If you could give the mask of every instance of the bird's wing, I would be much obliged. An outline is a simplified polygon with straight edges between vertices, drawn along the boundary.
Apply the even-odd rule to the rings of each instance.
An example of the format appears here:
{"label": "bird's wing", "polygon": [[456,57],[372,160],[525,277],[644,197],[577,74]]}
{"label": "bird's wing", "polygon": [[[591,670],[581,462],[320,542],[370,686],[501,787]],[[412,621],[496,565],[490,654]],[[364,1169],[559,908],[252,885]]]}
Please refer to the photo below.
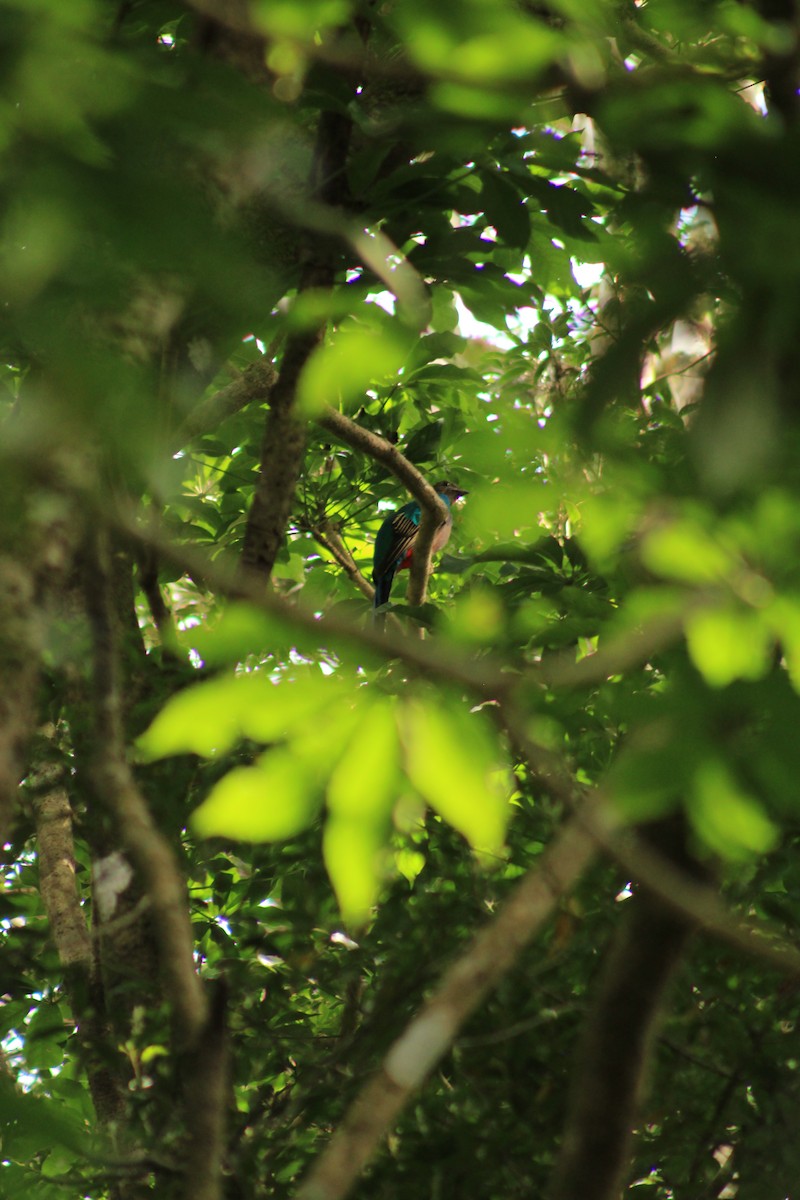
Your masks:
{"label": "bird's wing", "polygon": [[373,579],[377,579],[389,571],[393,573],[406,557],[413,544],[418,531],[420,513],[419,506],[412,504],[400,509],[381,526],[376,540],[374,562]]}

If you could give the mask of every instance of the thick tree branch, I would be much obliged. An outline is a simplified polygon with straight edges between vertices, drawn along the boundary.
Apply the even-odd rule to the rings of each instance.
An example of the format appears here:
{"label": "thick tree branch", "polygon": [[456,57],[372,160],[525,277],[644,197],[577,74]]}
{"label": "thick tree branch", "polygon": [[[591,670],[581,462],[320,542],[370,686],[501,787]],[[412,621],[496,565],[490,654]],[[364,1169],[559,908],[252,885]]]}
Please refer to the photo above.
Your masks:
{"label": "thick tree branch", "polygon": [[[265,427],[258,480],[245,531],[242,564],[246,571],[264,580],[269,579],[284,539],[298,479],[302,468],[306,442],[306,419],[296,411],[298,383],[304,367],[322,339],[325,324],[291,333],[287,338],[278,374],[270,394],[270,407]],[[320,116],[311,171],[312,198],[334,208],[345,200],[344,175],[352,123],[350,118],[329,110]],[[302,272],[299,291],[328,290],[334,285],[335,272],[331,249],[323,245],[316,248],[318,257],[307,262]]]}
{"label": "thick tree branch", "polygon": [[124,1114],[128,1078],[122,1072],[112,1070],[107,1053],[108,1031],[105,1026],[101,988],[97,979],[92,941],[80,901],[76,882],[72,808],[61,778],[61,767],[46,762],[31,782],[36,829],[40,892],[48,919],[51,935],[64,971],[66,989],[77,1024],[77,1031],[85,1063],[90,1093],[99,1122],[113,1131]]}
{"label": "thick tree branch", "polygon": [[[51,934],[62,964],[67,971],[76,968],[88,976],[92,965],[92,942],[78,894],[72,828],[72,810],[67,793],[60,778],[60,767],[48,763],[44,769],[51,778],[50,785],[36,795],[34,802],[37,836],[40,891],[47,915]],[[36,787],[45,783],[39,771]]]}
{"label": "thick tree branch", "polygon": [[186,1196],[196,1200],[220,1200],[223,1132],[226,1105],[224,1028],[218,1007],[210,1004],[194,966],[194,947],[188,899],[178,862],[167,840],[159,830],[136,783],[125,756],[107,556],[98,535],[86,546],[84,576],[85,600],[92,630],[95,756],[93,765],[94,787],[107,806],[117,826],[119,834],[149,898],[160,963],[175,1018],[177,1043],[192,1064],[191,1079],[202,1081],[202,1098],[187,1088],[186,1114],[190,1137],[187,1155]]}
{"label": "thick tree branch", "polygon": [[177,1019],[179,1041],[188,1046],[196,1045],[207,1019],[207,1003],[193,962],[193,939],[188,913],[188,901],[180,870],[170,846],[154,822],[125,757],[112,618],[110,611],[108,573],[101,548],[93,547],[88,550],[84,582],[87,610],[92,627],[95,745],[94,780],[98,796],[102,797],[116,822],[121,838],[151,900],[161,963]]}
{"label": "thick tree branch", "polygon": [[469,947],[445,974],[435,993],[391,1047],[378,1073],[364,1086],[297,1193],[297,1200],[340,1200],[345,1197],[408,1101],[452,1043],[465,1022],[513,964],[550,915],[559,900],[573,887],[595,855],[595,842],[578,815],[569,821],[490,923],[476,935]]}
{"label": "thick tree branch", "polygon": [[[550,1190],[551,1200],[618,1200],[628,1168],[634,1126],[640,1103],[650,1047],[666,988],[683,951],[693,922],[645,890],[630,901],[606,962],[596,999],[577,1055],[570,1104],[560,1152]],[[658,849],[685,870],[691,865],[683,846],[683,825],[674,818],[658,826]]]}
{"label": "thick tree branch", "polygon": [[173,437],[172,449],[176,451],[203,434],[216,430],[223,421],[253,403],[266,403],[277,378],[277,371],[271,362],[264,360],[250,365],[236,378],[198,404],[188,415]]}
{"label": "thick tree branch", "polygon": [[210,999],[208,1019],[203,1032],[202,1044],[187,1058],[186,1067],[187,1124],[189,1128],[189,1146],[184,1187],[186,1200],[220,1200],[222,1193],[221,1167],[227,1150],[227,1115],[232,1106],[229,1071],[230,1046],[226,1018],[226,989],[223,981],[217,980],[213,986]]}
{"label": "thick tree branch", "polygon": [[[299,378],[303,368],[322,338],[322,328],[292,335],[287,341],[278,375],[270,395],[270,407],[265,427],[259,472],[255,493],[247,521],[242,558],[242,564],[247,571],[266,580],[270,577],[284,539],[305,450],[306,438],[305,420],[295,414],[295,402]],[[320,274],[317,286],[330,286],[331,276],[323,270]],[[305,287],[312,286],[306,276]]]}

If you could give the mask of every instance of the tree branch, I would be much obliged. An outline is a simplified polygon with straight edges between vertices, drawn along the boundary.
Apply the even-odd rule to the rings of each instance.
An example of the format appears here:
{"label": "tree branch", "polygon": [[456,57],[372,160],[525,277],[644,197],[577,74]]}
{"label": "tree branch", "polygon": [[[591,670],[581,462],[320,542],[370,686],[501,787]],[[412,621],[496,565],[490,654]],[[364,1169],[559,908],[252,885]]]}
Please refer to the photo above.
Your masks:
{"label": "tree branch", "polygon": [[40,894],[47,914],[51,935],[64,971],[66,989],[77,1024],[77,1032],[84,1058],[90,1093],[99,1122],[112,1130],[124,1114],[127,1079],[122,1072],[112,1070],[105,1045],[108,1032],[105,1027],[101,988],[97,979],[92,942],[76,884],[72,809],[67,792],[61,781],[61,767],[47,761],[31,782],[36,830]]}
{"label": "tree branch", "polygon": [[194,946],[187,893],[175,854],[153,819],[125,757],[110,598],[109,572],[103,547],[97,535],[86,547],[84,582],[87,612],[92,630],[95,752],[93,772],[95,790],[106,804],[150,900],[161,968],[175,1018],[177,1043],[187,1060],[186,1119],[189,1132],[185,1193],[192,1200],[220,1200],[222,1193],[222,1152],[227,1101],[227,1050],[221,1006],[210,1003],[194,966]]}
{"label": "tree branch", "polygon": [[277,371],[271,362],[263,360],[250,365],[235,379],[198,404],[188,415],[173,436],[172,449],[176,451],[203,434],[216,430],[223,421],[253,403],[263,403],[267,401],[277,378]]}
{"label": "tree branch", "polygon": [[[284,539],[297,483],[303,464],[306,440],[306,419],[296,412],[297,387],[302,370],[321,341],[324,333],[324,322],[288,335],[277,377],[270,393],[270,408],[265,427],[258,480],[245,531],[242,564],[246,571],[264,580],[269,579]],[[352,124],[350,117],[329,110],[320,115],[311,170],[312,198],[332,207],[344,201],[344,173]],[[331,251],[322,245],[317,261],[307,261],[301,276],[299,293],[314,289],[329,290],[333,286],[335,275]]]}
{"label": "tree branch", "polygon": [[417,605],[424,603],[431,566],[431,550],[435,532],[450,516],[446,505],[425,478],[401,452],[384,438],[364,429],[345,415],[328,407],[318,418],[318,423],[346,444],[386,466],[421,505],[421,523],[414,545],[414,553],[411,563],[408,599],[410,604]]}
{"label": "tree branch", "polygon": [[[614,938],[582,1042],[578,1048],[570,1102],[560,1152],[549,1193],[551,1200],[618,1200],[628,1166],[634,1126],[641,1100],[644,1074],[650,1057],[650,1048],[664,993],[683,951],[693,923],[646,890],[629,901],[621,928]],[[659,824],[657,836],[661,852],[682,865],[682,875],[691,864],[683,844],[683,822],[673,818]]]}
{"label": "tree branch", "polygon": [[297,1200],[343,1200],[406,1104],[454,1040],[462,1026],[492,988],[498,983],[551,914],[557,902],[571,889],[595,855],[595,841],[578,816],[571,818],[502,907],[493,921],[477,934],[467,949],[446,972],[433,995],[390,1049],[378,1073],[362,1088],[331,1140],[297,1192]]}
{"label": "tree branch", "polygon": [[309,530],[316,541],[335,560],[345,573],[368,600],[372,600],[374,596],[374,589],[361,572],[355,562],[352,555],[344,543],[338,530],[329,520],[317,525],[310,525]]}
{"label": "tree branch", "polygon": [[409,638],[378,631],[330,613],[321,618],[303,604],[289,602],[280,595],[264,591],[256,580],[225,564],[221,556],[214,561],[190,547],[177,545],[166,536],[161,536],[151,521],[146,528],[119,509],[110,513],[107,508],[97,516],[109,519],[135,541],[154,546],[160,557],[178,567],[191,577],[204,580],[208,586],[229,599],[243,600],[276,619],[313,636],[319,645],[342,643],[355,646],[382,659],[389,655],[405,663],[422,676],[469,688],[484,700],[497,699],[507,694],[517,683],[517,678],[499,658],[484,655],[479,661],[472,661],[431,642],[424,647]]}
{"label": "tree branch", "polygon": [[102,548],[94,544],[88,546],[84,580],[86,605],[93,638],[93,665],[95,758],[92,771],[96,790],[111,812],[124,844],[151,900],[160,960],[178,1023],[178,1039],[185,1046],[197,1046],[207,1019],[207,1002],[194,966],[192,933],[188,913],[188,901],[181,873],[172,849],[156,825],[137,786],[125,756],[109,590],[108,572]]}

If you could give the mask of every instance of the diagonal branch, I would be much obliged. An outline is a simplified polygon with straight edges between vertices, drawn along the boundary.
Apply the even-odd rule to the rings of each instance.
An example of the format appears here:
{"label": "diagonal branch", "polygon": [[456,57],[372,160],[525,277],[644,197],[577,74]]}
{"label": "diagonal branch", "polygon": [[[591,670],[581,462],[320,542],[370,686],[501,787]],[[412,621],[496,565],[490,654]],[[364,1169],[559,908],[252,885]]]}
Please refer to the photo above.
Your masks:
{"label": "diagonal branch", "polygon": [[595,842],[579,815],[570,820],[508,899],[492,922],[477,934],[469,947],[445,973],[437,990],[390,1049],[379,1071],[363,1088],[297,1193],[297,1200],[343,1200],[408,1101],[452,1043],[460,1029],[491,989],[495,987],[551,914],[559,900],[573,887],[595,855]]}
{"label": "diagonal branch", "polygon": [[339,531],[329,519],[319,524],[313,524],[309,526],[310,532],[319,545],[329,553],[355,585],[367,599],[372,600],[374,593],[374,589],[359,569],[351,553],[343,541]]}
{"label": "diagonal branch", "polygon": [[188,415],[173,437],[172,449],[176,451],[199,436],[217,429],[223,421],[253,403],[263,403],[268,400],[278,374],[271,362],[265,360],[251,364],[232,381],[198,404]]}
{"label": "diagonal branch", "polygon": [[363,428],[343,414],[328,407],[318,418],[318,423],[344,443],[386,466],[408,490],[419,503],[422,509],[420,527],[414,545],[414,553],[410,567],[409,603],[415,605],[424,603],[431,563],[431,554],[433,539],[437,529],[449,518],[447,507],[426,479],[400,451],[385,439]]}

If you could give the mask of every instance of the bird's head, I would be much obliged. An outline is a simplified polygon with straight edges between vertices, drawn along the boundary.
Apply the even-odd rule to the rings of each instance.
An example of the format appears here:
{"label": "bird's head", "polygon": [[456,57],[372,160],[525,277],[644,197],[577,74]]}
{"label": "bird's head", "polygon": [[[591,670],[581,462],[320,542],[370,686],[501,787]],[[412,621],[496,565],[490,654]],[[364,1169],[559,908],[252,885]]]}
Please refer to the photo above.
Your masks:
{"label": "bird's head", "polygon": [[459,488],[451,482],[447,481],[442,481],[434,485],[434,490],[449,503],[459,499],[468,494],[468,492]]}

